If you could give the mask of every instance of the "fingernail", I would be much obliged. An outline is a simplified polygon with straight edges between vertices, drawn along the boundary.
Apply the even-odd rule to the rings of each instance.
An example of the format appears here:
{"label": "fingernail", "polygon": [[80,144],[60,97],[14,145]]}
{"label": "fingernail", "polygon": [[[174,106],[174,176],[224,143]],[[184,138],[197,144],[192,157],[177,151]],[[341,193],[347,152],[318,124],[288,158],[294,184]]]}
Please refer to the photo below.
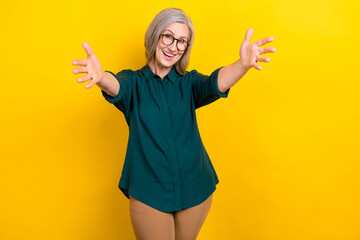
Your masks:
{"label": "fingernail", "polygon": [[76,64],[75,60],[74,62],[73,60],[72,64]]}

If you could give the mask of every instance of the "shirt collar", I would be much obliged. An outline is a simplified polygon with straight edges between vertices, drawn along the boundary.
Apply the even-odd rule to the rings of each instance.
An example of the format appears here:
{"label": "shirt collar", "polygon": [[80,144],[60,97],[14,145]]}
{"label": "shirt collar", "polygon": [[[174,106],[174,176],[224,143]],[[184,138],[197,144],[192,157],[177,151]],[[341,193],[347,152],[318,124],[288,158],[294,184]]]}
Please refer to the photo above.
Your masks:
{"label": "shirt collar", "polygon": [[[161,78],[157,75],[153,73],[148,64],[147,64],[140,70],[142,70],[145,76],[147,81],[149,81],[156,77],[160,79]],[[176,70],[175,66],[172,66],[172,68],[170,72],[164,77],[165,80],[166,76],[173,84],[177,78],[178,80],[181,76]]]}

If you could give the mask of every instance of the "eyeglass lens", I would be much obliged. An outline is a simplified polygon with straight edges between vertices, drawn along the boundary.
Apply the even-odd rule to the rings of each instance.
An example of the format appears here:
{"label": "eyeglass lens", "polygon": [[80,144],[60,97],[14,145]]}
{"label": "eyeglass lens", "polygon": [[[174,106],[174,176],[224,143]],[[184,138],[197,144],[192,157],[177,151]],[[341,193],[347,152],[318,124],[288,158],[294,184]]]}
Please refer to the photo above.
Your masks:
{"label": "eyeglass lens", "polygon": [[[173,36],[168,34],[164,34],[163,36],[162,34],[162,40],[165,45],[171,45],[174,41],[175,40]],[[181,39],[179,40],[177,40],[177,48],[180,50],[185,50],[187,46],[187,42],[185,40]]]}

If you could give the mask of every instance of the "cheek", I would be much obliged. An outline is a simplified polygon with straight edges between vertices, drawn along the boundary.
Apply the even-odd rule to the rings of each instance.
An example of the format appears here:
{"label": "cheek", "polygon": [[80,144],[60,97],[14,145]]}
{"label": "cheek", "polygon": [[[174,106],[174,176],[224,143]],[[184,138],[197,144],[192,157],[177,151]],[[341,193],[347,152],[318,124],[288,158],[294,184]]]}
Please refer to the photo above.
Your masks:
{"label": "cheek", "polygon": [[159,59],[162,57],[162,51],[159,49],[157,49],[156,54],[156,58]]}
{"label": "cheek", "polygon": [[178,56],[179,61],[184,55],[185,54],[182,54]]}

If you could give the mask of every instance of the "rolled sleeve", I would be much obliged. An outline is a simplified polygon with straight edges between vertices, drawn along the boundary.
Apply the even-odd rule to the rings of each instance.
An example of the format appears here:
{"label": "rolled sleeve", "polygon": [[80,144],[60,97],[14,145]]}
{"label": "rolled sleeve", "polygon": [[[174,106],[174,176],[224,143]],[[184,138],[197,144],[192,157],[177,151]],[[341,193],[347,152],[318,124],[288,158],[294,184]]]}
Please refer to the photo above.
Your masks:
{"label": "rolled sleeve", "polygon": [[204,75],[200,73],[195,70],[190,71],[193,84],[193,95],[195,100],[195,104],[196,108],[202,107],[215,101],[221,97],[223,98],[227,98],[230,90],[230,88],[226,91],[223,93],[219,91],[218,86],[218,74],[220,70],[223,67],[221,67],[212,72],[211,76]]}
{"label": "rolled sleeve", "polygon": [[105,92],[105,91],[101,90],[102,94],[107,101],[112,104],[125,114],[128,110],[131,100],[132,90],[131,92],[132,86],[131,70],[123,70],[119,72],[116,75],[110,71],[104,71],[111,74],[116,78],[119,83],[120,87],[118,94],[114,97]]}

